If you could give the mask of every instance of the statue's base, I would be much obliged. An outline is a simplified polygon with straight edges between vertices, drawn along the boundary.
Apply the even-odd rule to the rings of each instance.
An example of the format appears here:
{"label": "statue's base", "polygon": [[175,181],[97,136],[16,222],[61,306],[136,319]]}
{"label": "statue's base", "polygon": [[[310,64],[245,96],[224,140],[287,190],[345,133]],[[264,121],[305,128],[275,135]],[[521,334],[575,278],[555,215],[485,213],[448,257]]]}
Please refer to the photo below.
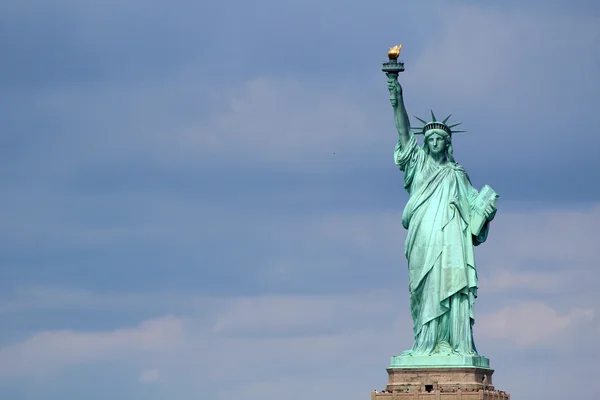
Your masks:
{"label": "statue's base", "polygon": [[[387,369],[389,380],[384,392],[371,392],[371,400],[423,400],[427,399],[446,400],[510,400],[510,395],[506,392],[495,390],[492,381],[493,370],[488,367],[466,366],[446,366],[398,367],[393,366]],[[398,358],[404,359],[411,358],[417,359],[420,357],[408,356],[399,356],[391,359]],[[478,357],[486,360],[489,367],[489,360],[482,357]],[[429,360],[433,356],[427,356]],[[474,360],[462,360],[466,362]]]}
{"label": "statue's base", "polygon": [[411,368],[422,367],[426,368],[431,367],[466,367],[489,368],[490,363],[488,358],[477,355],[473,356],[445,355],[429,355],[425,356],[407,355],[397,356],[391,357],[391,361],[390,368]]}
{"label": "statue's base", "polygon": [[489,391],[485,390],[475,391],[454,391],[436,390],[429,392],[377,392],[375,391],[371,392],[371,400],[510,400],[510,396],[508,393],[501,391]]}
{"label": "statue's base", "polygon": [[465,390],[469,391],[478,390],[494,390],[492,379],[493,370],[488,368],[470,367],[427,367],[423,368],[387,368],[389,378],[386,389],[390,391],[401,389],[412,391],[422,391],[443,389],[446,390]]}

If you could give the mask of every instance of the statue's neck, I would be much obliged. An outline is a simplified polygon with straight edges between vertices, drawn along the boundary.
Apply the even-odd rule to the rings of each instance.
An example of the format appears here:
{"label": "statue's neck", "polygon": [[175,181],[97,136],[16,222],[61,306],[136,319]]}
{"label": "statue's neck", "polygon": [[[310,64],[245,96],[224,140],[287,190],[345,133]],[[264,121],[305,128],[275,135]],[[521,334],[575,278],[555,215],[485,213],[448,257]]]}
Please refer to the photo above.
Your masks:
{"label": "statue's neck", "polygon": [[447,157],[445,153],[439,153],[435,154],[429,153],[430,156],[434,161],[435,162],[440,165],[444,165],[448,163]]}

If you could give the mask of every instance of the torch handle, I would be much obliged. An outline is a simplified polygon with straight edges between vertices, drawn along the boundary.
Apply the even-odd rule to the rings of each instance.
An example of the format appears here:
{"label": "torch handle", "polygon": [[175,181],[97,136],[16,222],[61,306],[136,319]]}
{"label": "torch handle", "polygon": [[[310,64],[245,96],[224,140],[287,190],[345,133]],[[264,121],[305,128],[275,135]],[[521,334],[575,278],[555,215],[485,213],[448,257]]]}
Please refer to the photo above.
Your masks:
{"label": "torch handle", "polygon": [[[397,106],[397,102],[398,96],[396,88],[395,87],[393,88],[389,88],[389,96],[391,104],[395,107]],[[386,74],[388,78],[388,82],[393,81],[397,82],[398,77],[398,73],[391,72],[387,72]]]}

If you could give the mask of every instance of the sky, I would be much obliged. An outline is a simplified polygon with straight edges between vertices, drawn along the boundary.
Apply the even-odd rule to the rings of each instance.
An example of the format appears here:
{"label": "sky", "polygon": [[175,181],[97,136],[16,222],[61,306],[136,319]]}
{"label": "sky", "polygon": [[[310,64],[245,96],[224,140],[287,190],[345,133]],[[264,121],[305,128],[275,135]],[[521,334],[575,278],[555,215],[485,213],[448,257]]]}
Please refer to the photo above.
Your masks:
{"label": "sky", "polygon": [[385,77],[380,68],[389,47],[402,42],[406,70],[400,76],[409,115],[427,118],[431,110],[468,130],[453,137],[454,155],[478,188],[488,183],[501,196],[487,242],[475,250],[480,287],[475,309],[475,339],[479,352],[491,360],[494,384],[517,399],[595,399],[597,360],[600,355],[600,278],[597,227],[600,223],[600,137],[596,122],[600,99],[600,3],[591,0],[509,1],[294,1],[4,0],[0,5],[0,183],[0,398],[4,400],[113,399],[304,399],[308,398],[367,399],[371,390],[385,388],[389,358],[412,346],[412,324],[408,303],[408,279],[401,214],[408,197],[392,155],[397,140]]}

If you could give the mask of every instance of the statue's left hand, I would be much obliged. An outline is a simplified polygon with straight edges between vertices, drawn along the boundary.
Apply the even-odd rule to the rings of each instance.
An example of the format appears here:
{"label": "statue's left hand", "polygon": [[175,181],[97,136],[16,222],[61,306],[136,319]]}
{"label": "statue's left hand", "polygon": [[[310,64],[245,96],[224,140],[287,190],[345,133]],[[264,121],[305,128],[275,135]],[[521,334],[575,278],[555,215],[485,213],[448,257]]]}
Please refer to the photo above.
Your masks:
{"label": "statue's left hand", "polygon": [[492,221],[494,218],[496,214],[497,209],[495,205],[493,204],[489,204],[491,205],[488,205],[485,211],[487,221]]}

